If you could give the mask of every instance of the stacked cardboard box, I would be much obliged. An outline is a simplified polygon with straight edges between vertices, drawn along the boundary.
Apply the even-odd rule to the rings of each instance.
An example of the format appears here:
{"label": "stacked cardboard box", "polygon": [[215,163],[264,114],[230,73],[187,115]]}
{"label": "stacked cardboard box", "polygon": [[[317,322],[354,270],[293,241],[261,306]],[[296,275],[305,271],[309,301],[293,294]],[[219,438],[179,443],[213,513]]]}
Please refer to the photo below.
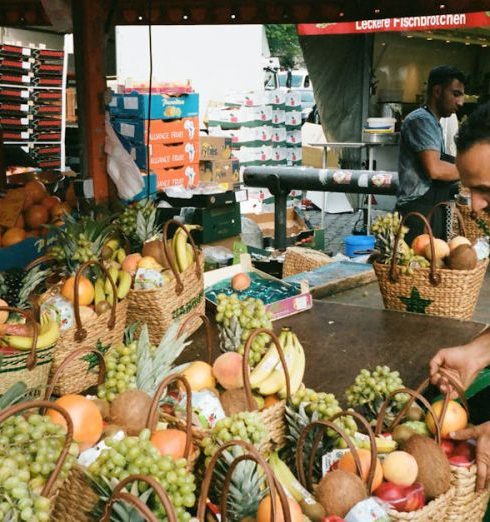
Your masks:
{"label": "stacked cardboard box", "polygon": [[[109,106],[114,128],[122,143],[142,170],[149,168],[157,177],[157,190],[162,190],[173,185],[197,186],[199,179],[199,99],[197,93],[188,93],[177,95],[158,93],[151,94],[138,92],[133,92],[126,94],[114,94]],[[149,146],[147,147],[149,129]]]}
{"label": "stacked cardboard box", "polygon": [[230,95],[222,107],[213,107],[208,110],[208,118],[209,132],[210,136],[230,137],[232,141],[233,157],[239,160],[241,166],[264,166],[301,164],[301,103],[300,96],[295,93],[288,93],[282,90],[274,90],[251,93]]}
{"label": "stacked cardboard box", "polygon": [[230,137],[210,136],[200,136],[200,166],[199,178],[201,183],[217,183],[227,190],[232,189],[235,184],[239,183],[240,179],[239,162],[231,157],[232,153],[232,140]]}

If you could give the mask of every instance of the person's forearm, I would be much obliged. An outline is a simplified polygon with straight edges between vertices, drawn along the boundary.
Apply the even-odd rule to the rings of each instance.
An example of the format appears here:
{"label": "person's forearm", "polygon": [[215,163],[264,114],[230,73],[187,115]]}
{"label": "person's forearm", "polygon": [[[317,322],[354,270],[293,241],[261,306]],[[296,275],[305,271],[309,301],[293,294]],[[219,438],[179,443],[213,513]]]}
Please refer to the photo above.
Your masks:
{"label": "person's forearm", "polygon": [[448,181],[454,181],[459,180],[459,173],[455,165],[451,163],[440,160],[436,160],[429,171],[429,175],[433,180]]}
{"label": "person's forearm", "polygon": [[471,356],[474,360],[475,365],[480,369],[482,369],[489,365],[490,365],[490,328],[487,328],[486,330],[467,345],[467,349],[471,352]]}

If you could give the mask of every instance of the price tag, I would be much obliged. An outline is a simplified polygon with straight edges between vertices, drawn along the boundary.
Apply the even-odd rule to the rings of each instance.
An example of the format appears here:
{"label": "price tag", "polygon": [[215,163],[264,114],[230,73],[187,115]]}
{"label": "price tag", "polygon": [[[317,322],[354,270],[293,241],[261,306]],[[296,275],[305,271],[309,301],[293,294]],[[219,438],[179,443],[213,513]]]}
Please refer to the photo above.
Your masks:
{"label": "price tag", "polygon": [[22,192],[15,192],[14,194],[10,194],[8,198],[1,199],[0,210],[0,226],[7,228],[10,228],[14,226],[22,210],[24,203],[25,198],[25,194],[21,191]]}

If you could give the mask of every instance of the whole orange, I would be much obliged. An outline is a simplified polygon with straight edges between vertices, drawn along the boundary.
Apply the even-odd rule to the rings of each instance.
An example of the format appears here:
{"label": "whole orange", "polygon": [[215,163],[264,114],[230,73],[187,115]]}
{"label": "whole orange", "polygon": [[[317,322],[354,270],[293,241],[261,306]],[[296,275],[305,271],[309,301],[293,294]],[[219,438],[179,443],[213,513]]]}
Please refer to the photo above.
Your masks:
{"label": "whole orange", "polygon": [[[79,283],[77,291],[79,299],[79,306],[88,306],[93,302],[95,294],[95,290],[93,285],[88,278],[82,275],[79,280]],[[70,276],[65,282],[62,287],[61,293],[65,298],[74,303],[75,295],[74,289],[75,285],[75,276]]]}
{"label": "whole orange", "polygon": [[[256,522],[270,522],[271,518],[271,512],[272,504],[270,495],[267,495],[260,503],[257,511],[256,518]],[[290,512],[292,522],[301,522],[304,520],[301,508],[297,502],[293,498],[288,498],[288,501]],[[276,494],[276,509],[277,511],[274,518],[274,522],[284,522],[285,518],[279,496]]]}
{"label": "whole orange", "polygon": [[156,431],[152,434],[151,439],[152,444],[158,449],[161,455],[169,455],[176,460],[184,457],[186,442],[186,435],[184,431],[173,429],[165,429]]}
{"label": "whole orange", "polygon": [[25,192],[31,196],[33,203],[40,203],[47,195],[47,191],[45,185],[41,182],[37,180],[33,180],[28,182],[24,186]]}
{"label": "whole orange", "polygon": [[[468,423],[468,416],[465,409],[456,401],[450,400],[441,427],[441,437],[446,438],[452,431],[457,431],[466,427]],[[427,413],[425,420],[427,427],[432,434],[436,433],[435,423],[431,414]],[[431,405],[437,418],[440,419],[443,404],[443,400],[440,400]]]}
{"label": "whole orange", "polygon": [[[73,423],[74,432],[73,437],[76,442],[79,443],[81,451],[93,446],[98,442],[102,434],[103,428],[103,420],[100,411],[94,401],[92,401],[81,395],[70,394],[61,397],[54,402],[65,409],[69,415]],[[63,416],[55,410],[48,410],[47,413],[54,423],[66,426],[66,422]]]}
{"label": "whole orange", "polygon": [[[338,462],[338,469],[359,475],[356,466],[354,458],[350,451],[345,453]],[[369,450],[365,449],[357,449],[357,450],[361,464],[362,472],[361,478],[365,481],[367,480],[371,463],[371,454]],[[375,490],[383,481],[383,472],[381,463],[379,459],[376,459],[376,464],[373,482],[371,489],[371,492]]]}

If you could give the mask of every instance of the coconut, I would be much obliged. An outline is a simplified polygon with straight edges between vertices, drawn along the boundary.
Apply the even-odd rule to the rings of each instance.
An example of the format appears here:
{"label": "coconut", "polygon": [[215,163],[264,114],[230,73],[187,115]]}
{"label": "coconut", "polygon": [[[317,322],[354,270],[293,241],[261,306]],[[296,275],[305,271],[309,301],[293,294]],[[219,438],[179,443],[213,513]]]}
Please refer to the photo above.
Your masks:
{"label": "coconut", "polygon": [[156,262],[166,269],[170,267],[165,255],[163,244],[161,240],[156,239],[148,241],[143,244],[142,253],[143,257],[149,256],[154,258]]}
{"label": "coconut", "polygon": [[146,426],[149,411],[152,399],[148,394],[140,390],[129,390],[120,394],[112,401],[110,413],[112,423],[121,426],[128,435],[138,435]]}
{"label": "coconut", "polygon": [[477,264],[477,255],[475,249],[471,245],[467,244],[461,244],[452,250],[446,262],[449,268],[455,270],[471,270],[475,268]]}
{"label": "coconut", "polygon": [[316,499],[324,508],[327,516],[332,515],[343,517],[357,504],[368,497],[365,485],[361,479],[356,475],[352,473],[340,470],[334,470],[326,474],[322,479],[316,490]]}
{"label": "coconut", "polygon": [[[221,394],[220,399],[224,411],[227,417],[239,412],[248,411],[248,403],[246,397],[244,388],[239,389],[234,389],[225,391]],[[253,405],[254,409],[258,409],[258,406],[254,398],[254,404]]]}
{"label": "coconut", "polygon": [[430,499],[435,498],[447,492],[450,486],[451,478],[450,464],[445,454],[442,449],[433,439],[415,434],[404,444],[404,451],[412,455],[417,462],[418,468],[417,482],[419,482],[423,485],[426,496]]}

